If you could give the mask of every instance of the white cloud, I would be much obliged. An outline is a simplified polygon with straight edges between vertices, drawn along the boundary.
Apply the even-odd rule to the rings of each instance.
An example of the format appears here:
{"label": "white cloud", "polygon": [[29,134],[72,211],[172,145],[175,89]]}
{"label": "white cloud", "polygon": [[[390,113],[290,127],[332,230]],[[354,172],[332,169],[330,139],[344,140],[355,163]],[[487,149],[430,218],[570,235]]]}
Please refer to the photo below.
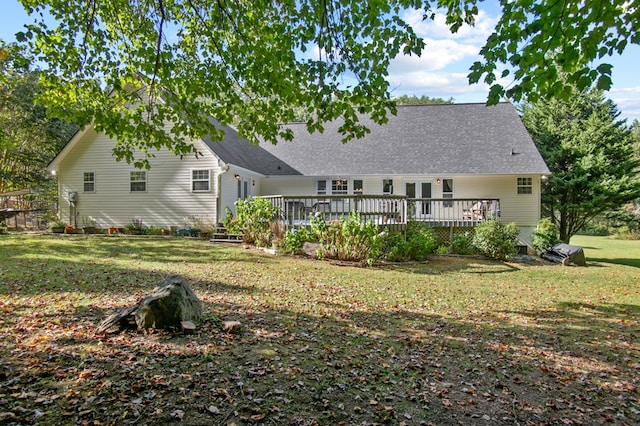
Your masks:
{"label": "white cloud", "polygon": [[394,94],[426,94],[430,96],[438,96],[447,97],[462,94],[477,93],[485,96],[489,89],[484,85],[474,85],[470,86],[467,79],[466,73],[446,73],[419,71],[415,71],[400,75],[391,75],[388,79]]}
{"label": "white cloud", "polygon": [[443,9],[439,9],[436,13],[434,20],[423,20],[423,10],[410,10],[404,13],[402,17],[414,30],[420,36],[432,38],[457,39],[466,39],[467,42],[473,42],[479,45],[483,45],[487,38],[492,32],[499,18],[491,16],[484,10],[479,10],[474,26],[464,24],[457,32],[452,34],[449,27],[446,23],[446,16]]}
{"label": "white cloud", "polygon": [[415,55],[409,56],[401,55],[394,59],[390,66],[390,73],[405,73],[414,70],[437,70],[442,69],[456,62],[462,61],[470,57],[476,56],[479,52],[479,48],[473,45],[460,43],[454,40],[441,40],[425,39],[426,47],[420,57]]}
{"label": "white cloud", "polygon": [[623,87],[613,88],[608,92],[608,96],[615,102],[621,114],[620,118],[626,118],[630,124],[634,120],[640,120],[640,86],[634,86],[632,87]]}
{"label": "white cloud", "polygon": [[396,95],[409,94],[435,96],[447,98],[454,97],[458,102],[460,97],[465,97],[464,101],[486,101],[488,86],[483,84],[469,85],[467,78],[467,71],[473,62],[478,58],[480,49],[493,30],[498,18],[491,16],[484,10],[479,11],[475,26],[463,25],[456,34],[451,33],[443,11],[437,11],[434,20],[423,20],[423,10],[409,10],[401,16],[427,44],[421,56],[400,56],[393,60],[390,66],[388,79]]}
{"label": "white cloud", "polygon": [[624,93],[626,94],[630,93],[635,94],[640,94],[640,85],[635,87],[613,88],[608,92],[615,95],[616,94]]}

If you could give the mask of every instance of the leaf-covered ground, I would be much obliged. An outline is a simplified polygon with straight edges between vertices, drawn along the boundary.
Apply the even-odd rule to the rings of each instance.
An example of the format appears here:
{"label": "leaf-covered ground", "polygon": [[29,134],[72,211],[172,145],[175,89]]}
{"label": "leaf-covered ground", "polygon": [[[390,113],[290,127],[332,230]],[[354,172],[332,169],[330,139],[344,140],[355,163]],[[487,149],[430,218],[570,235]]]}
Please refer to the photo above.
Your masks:
{"label": "leaf-covered ground", "polygon": [[[187,239],[101,238],[10,235],[0,237],[0,423],[15,424],[147,425],[272,424],[306,425],[325,424],[463,425],[640,424],[640,325],[640,268],[599,260],[582,269],[537,263],[498,263],[475,258],[435,257],[424,263],[359,268],[306,259],[270,255],[257,251]],[[204,305],[205,317],[192,336],[165,332],[96,334],[95,326],[115,309],[133,304],[171,272],[187,276]],[[222,320],[239,320],[244,329],[238,336],[222,332]]]}

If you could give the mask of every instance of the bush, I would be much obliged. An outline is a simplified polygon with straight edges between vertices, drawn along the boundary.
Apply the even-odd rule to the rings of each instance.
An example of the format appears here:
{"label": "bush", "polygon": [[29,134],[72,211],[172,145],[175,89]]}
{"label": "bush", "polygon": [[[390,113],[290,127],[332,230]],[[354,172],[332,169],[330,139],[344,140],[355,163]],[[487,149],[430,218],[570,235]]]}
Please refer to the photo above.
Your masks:
{"label": "bush", "polygon": [[473,238],[473,232],[469,231],[463,233],[459,233],[454,235],[451,245],[451,252],[455,254],[465,255],[472,254],[473,252],[472,242]]}
{"label": "bush", "polygon": [[341,260],[352,261],[363,261],[370,265],[374,263],[382,254],[384,238],[375,224],[362,222],[359,213],[353,212],[346,218],[342,218],[338,221],[327,223],[320,220],[312,220],[312,230],[322,247],[320,256]]}
{"label": "bush", "polygon": [[438,239],[433,229],[423,222],[412,221],[407,223],[406,240],[408,245],[407,250],[408,257],[413,260],[422,261],[426,259],[429,254],[434,253],[438,245]]}
{"label": "bush", "polygon": [[581,235],[596,236],[607,236],[611,235],[610,228],[606,224],[602,223],[589,223],[577,233]]}
{"label": "bush", "polygon": [[297,254],[301,253],[302,248],[305,242],[317,242],[316,238],[309,228],[303,227],[299,228],[293,228],[287,231],[284,237],[280,246],[280,250],[286,253]]}
{"label": "bush", "polygon": [[236,217],[232,219],[225,218],[225,226],[228,230],[232,230],[243,234],[243,242],[250,244],[254,244],[259,247],[263,247],[270,246],[272,236],[271,225],[277,218],[278,208],[273,205],[269,200],[261,197],[255,197],[237,201],[236,208]]}
{"label": "bush", "polygon": [[447,255],[452,253],[452,248],[451,246],[441,245],[443,246],[439,246],[436,250],[436,254],[441,255]]}
{"label": "bush", "polygon": [[560,242],[558,229],[549,218],[541,218],[538,223],[536,231],[532,234],[532,243],[535,249],[539,252],[543,252]]}
{"label": "bush", "polygon": [[225,215],[222,222],[224,226],[228,233],[235,234],[240,234],[242,231],[241,222],[235,217],[234,217],[232,212],[229,207],[225,207]]}
{"label": "bush", "polygon": [[511,223],[504,225],[501,221],[493,220],[488,221],[478,224],[475,229],[475,233],[472,242],[473,247],[479,252],[488,257],[499,260],[506,260],[512,256],[516,251],[517,237],[519,233],[519,229],[515,223]]}
{"label": "bush", "polygon": [[616,240],[617,239],[624,240],[640,240],[640,232],[638,231],[628,231],[628,230],[625,232],[620,232],[615,235]]}
{"label": "bush", "polygon": [[401,233],[395,232],[385,234],[383,249],[383,257],[388,260],[394,262],[401,262],[410,260],[409,251],[409,245],[404,236]]}

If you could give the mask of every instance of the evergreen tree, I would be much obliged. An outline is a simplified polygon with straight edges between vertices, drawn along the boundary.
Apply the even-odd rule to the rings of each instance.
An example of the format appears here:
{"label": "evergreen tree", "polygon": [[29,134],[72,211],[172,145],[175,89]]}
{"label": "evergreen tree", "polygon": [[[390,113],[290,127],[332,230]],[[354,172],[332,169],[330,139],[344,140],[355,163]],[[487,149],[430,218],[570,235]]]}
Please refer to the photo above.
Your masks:
{"label": "evergreen tree", "polygon": [[569,242],[570,238],[598,214],[616,209],[637,197],[640,190],[640,179],[638,175],[638,159],[634,156],[631,132],[625,121],[618,119],[619,113],[615,104],[604,97],[601,91],[593,90],[583,93],[577,93],[568,100],[552,99],[523,106],[523,121],[553,174],[542,185],[542,215],[549,218],[558,226],[561,241]]}

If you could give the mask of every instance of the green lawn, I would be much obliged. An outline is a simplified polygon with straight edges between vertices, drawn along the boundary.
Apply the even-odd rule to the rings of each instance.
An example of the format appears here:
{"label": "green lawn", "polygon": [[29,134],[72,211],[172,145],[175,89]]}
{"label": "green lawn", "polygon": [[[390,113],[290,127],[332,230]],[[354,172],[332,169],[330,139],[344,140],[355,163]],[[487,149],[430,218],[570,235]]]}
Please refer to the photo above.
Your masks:
{"label": "green lawn", "polygon": [[582,236],[578,235],[571,238],[571,244],[583,247],[588,258],[593,263],[612,263],[640,268],[640,241],[636,240],[621,240],[610,238],[586,236]]}
{"label": "green lawn", "polygon": [[[620,241],[597,237],[574,237],[570,243],[584,247],[589,266],[583,269],[542,263],[500,263],[472,257],[434,257],[425,263],[389,264],[368,268],[293,257],[271,255],[234,246],[217,246],[195,239],[2,235],[0,239],[0,422],[48,424],[168,424],[182,419],[182,424],[403,424],[598,424],[610,421],[628,425],[640,422],[639,383],[640,241]],[[116,308],[133,304],[171,272],[187,276],[204,305],[205,317],[194,336],[165,332],[96,334],[95,326]],[[242,321],[245,331],[239,335],[223,334],[219,323],[229,319]]]}

